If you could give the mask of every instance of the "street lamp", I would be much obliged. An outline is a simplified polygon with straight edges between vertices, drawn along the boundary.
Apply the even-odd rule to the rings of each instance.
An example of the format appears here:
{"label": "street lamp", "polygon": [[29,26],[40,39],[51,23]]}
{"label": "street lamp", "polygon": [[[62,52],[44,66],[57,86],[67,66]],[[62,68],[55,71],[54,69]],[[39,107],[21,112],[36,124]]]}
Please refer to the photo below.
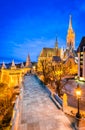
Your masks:
{"label": "street lamp", "polygon": [[79,103],[81,95],[81,89],[78,83],[76,90],[76,94],[78,101],[78,110],[76,114],[76,118],[80,119],[81,117],[79,105]]}

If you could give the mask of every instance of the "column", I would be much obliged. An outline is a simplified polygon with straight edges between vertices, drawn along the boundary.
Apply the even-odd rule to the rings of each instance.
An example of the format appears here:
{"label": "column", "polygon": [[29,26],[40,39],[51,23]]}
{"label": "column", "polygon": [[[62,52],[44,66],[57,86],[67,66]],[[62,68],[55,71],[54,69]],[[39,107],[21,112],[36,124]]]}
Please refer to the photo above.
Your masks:
{"label": "column", "polygon": [[67,109],[68,105],[67,98],[67,94],[65,92],[63,95],[63,110],[64,112],[68,110],[68,107]]}
{"label": "column", "polygon": [[83,77],[85,80],[85,52],[83,52]]}
{"label": "column", "polygon": [[78,52],[78,75],[80,78],[80,52]]}

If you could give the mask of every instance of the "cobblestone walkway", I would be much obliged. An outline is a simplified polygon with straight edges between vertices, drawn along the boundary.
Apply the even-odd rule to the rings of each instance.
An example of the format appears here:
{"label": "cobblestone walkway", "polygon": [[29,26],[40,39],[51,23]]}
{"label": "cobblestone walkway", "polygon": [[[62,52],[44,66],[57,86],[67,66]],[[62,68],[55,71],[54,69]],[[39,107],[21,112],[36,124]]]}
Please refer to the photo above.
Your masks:
{"label": "cobblestone walkway", "polygon": [[24,88],[23,97],[21,101],[20,102],[20,114],[21,112],[18,125],[18,130],[72,130],[71,125],[68,119],[62,111],[57,108],[51,100],[48,94],[45,89],[41,86],[34,76],[26,76],[25,79],[24,84]]}

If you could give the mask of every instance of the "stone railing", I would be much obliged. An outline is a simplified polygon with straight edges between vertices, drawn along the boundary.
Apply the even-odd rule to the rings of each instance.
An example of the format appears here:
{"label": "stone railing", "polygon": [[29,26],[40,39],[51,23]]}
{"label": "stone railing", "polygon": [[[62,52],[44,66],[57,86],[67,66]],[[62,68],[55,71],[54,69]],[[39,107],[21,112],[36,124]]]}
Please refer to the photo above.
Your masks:
{"label": "stone railing", "polygon": [[49,95],[49,96],[56,106],[60,109],[62,109],[62,103],[63,105],[62,101],[63,102],[59,96],[55,93],[51,91],[51,89],[46,86],[40,78],[36,75],[35,74],[35,79],[36,77],[42,86],[43,87],[44,87],[47,92]]}
{"label": "stone railing", "polygon": [[[10,123],[11,129],[12,130],[18,130],[18,126],[20,117],[21,113],[20,115],[21,112],[20,107],[19,107],[21,103],[21,99],[23,98],[23,87],[21,87],[19,96],[17,98],[15,102],[15,105],[14,106],[12,118]],[[21,86],[22,86],[22,85],[21,84]]]}
{"label": "stone railing", "polygon": [[18,130],[17,127],[19,125],[17,125],[19,121],[19,97],[17,97],[14,107],[13,112],[12,118],[10,123],[11,127],[11,130]]}
{"label": "stone railing", "polygon": [[63,106],[63,102],[61,98],[55,93],[54,92],[54,97],[59,103],[61,107]]}

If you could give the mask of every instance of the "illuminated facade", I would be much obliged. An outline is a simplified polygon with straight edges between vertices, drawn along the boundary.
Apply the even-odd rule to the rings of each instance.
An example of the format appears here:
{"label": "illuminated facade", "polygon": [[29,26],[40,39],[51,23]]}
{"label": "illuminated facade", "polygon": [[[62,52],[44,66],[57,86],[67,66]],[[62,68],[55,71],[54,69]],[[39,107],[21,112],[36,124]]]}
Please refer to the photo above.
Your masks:
{"label": "illuminated facade", "polygon": [[[55,47],[53,48],[43,48],[38,59],[38,64],[39,66],[39,61],[46,59],[46,60],[51,61],[56,64],[57,62],[58,64],[58,61],[54,59],[59,59],[60,56],[60,59],[64,62],[67,67],[68,67],[70,63],[72,66],[72,68],[70,70],[72,71],[71,74],[76,74],[78,69],[77,70],[78,66],[78,58],[77,51],[75,49],[75,34],[72,27],[72,17],[71,15],[69,21],[69,25],[68,32],[66,38],[66,48],[64,49],[58,47],[58,42],[56,37]],[[75,73],[73,69],[75,68]]]}
{"label": "illuminated facade", "polygon": [[58,57],[62,58],[62,50],[64,50],[58,47],[58,42],[56,37],[56,40],[54,48],[43,48],[38,59],[38,61],[46,59],[46,60],[49,59],[47,60],[52,61],[53,57],[56,56],[60,56]]}
{"label": "illuminated facade", "polygon": [[25,67],[32,67],[31,60],[30,59],[30,55],[28,55],[26,61]]}
{"label": "illuminated facade", "polygon": [[73,31],[72,24],[72,16],[70,15],[69,23],[68,32],[66,38],[66,49],[64,50],[63,59],[64,61],[68,59],[67,58],[70,56],[73,56],[75,61],[77,62],[78,60],[77,51],[75,49],[75,32]]}
{"label": "illuminated facade", "polygon": [[66,63],[64,63],[67,68],[69,68],[69,73],[70,75],[74,75],[78,73],[78,65],[75,61],[75,58],[74,57],[70,55],[65,62]]}
{"label": "illuminated facade", "polygon": [[80,80],[84,80],[85,82],[85,37],[83,37],[77,50],[78,54],[78,75]]}
{"label": "illuminated facade", "polygon": [[[13,59],[11,66],[8,68],[6,68],[6,66],[4,62],[3,61],[2,66],[0,70],[0,82],[2,82],[8,84],[10,86],[15,86],[19,85],[22,80],[23,75],[30,71],[31,69],[31,68],[29,65],[27,68],[26,64],[24,67],[24,63],[23,65],[22,63],[20,67],[17,67],[17,64],[16,66]],[[31,61],[30,62],[31,64]],[[27,62],[26,63],[27,65]]]}
{"label": "illuminated facade", "polygon": [[67,49],[71,50],[72,48],[74,51],[75,47],[75,34],[72,27],[72,16],[70,14],[69,25],[66,41],[67,43]]}

